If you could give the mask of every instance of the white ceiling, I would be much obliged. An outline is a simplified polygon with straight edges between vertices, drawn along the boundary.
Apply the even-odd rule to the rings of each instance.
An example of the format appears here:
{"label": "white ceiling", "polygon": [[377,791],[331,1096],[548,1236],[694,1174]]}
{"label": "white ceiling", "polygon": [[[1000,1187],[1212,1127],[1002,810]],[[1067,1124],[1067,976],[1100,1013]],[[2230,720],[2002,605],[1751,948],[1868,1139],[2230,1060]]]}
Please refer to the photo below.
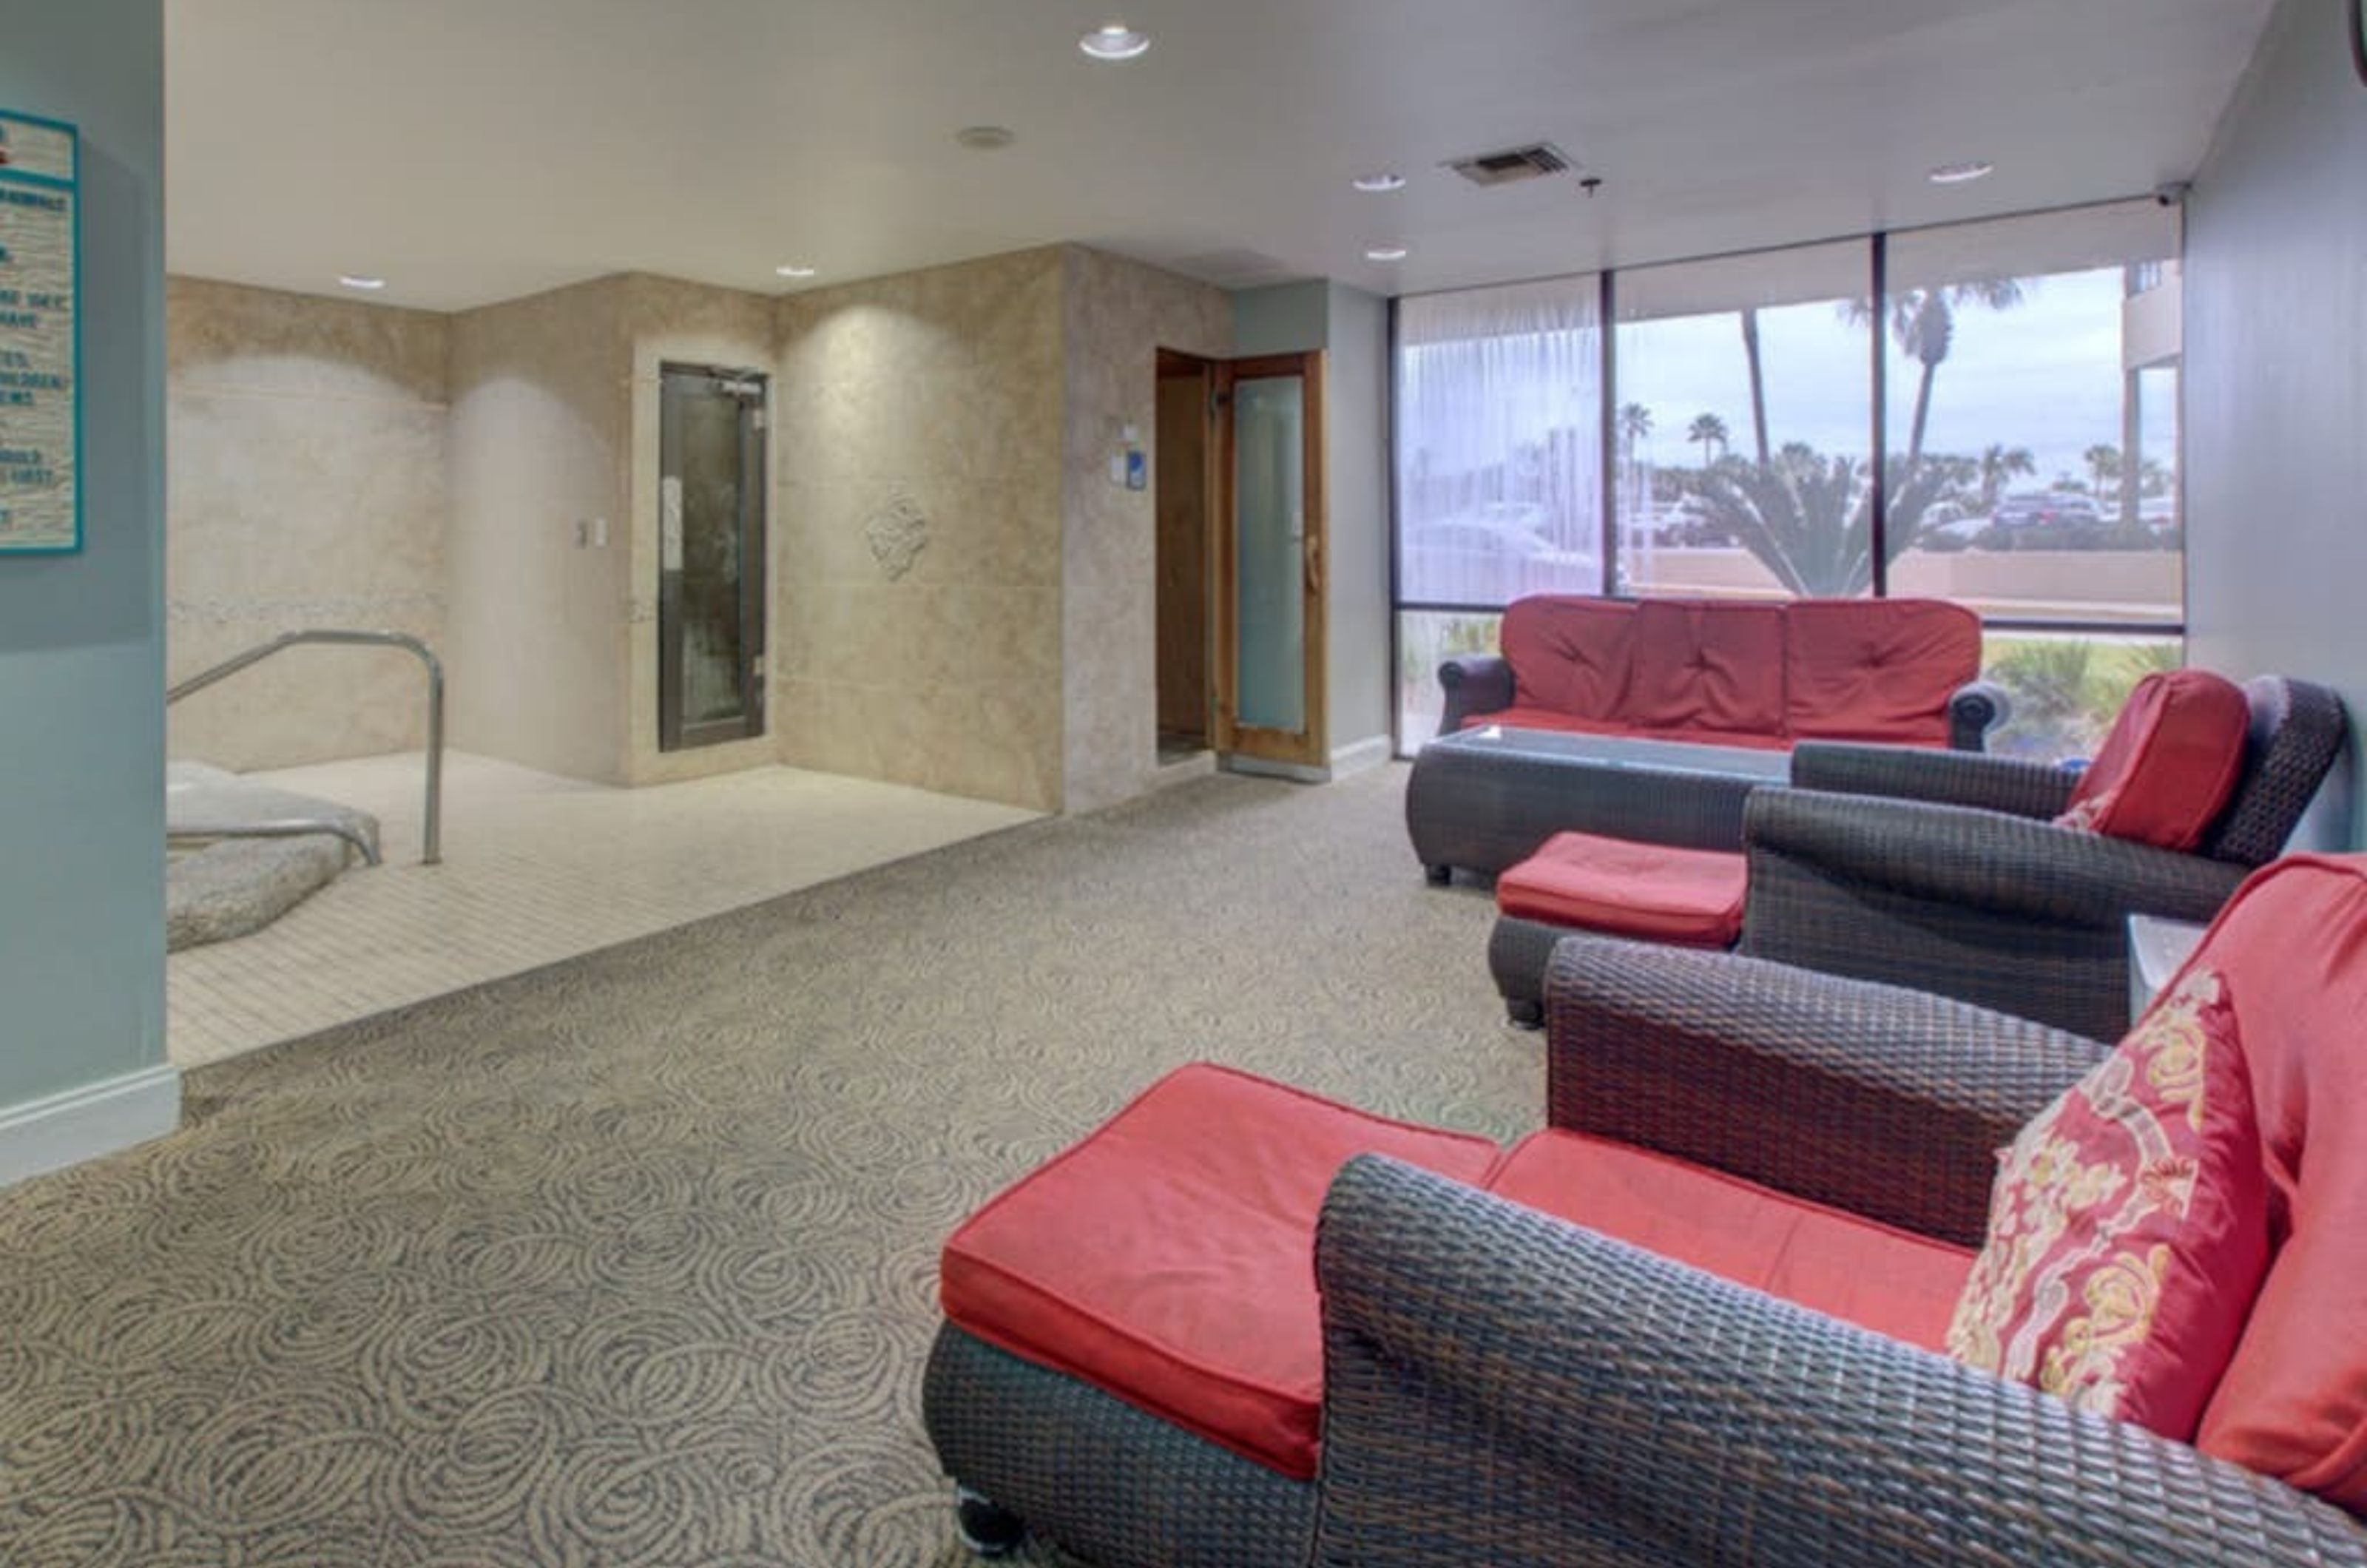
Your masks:
{"label": "white ceiling", "polygon": [[[1077,0],[167,0],[168,265],[177,273],[334,294],[340,271],[386,275],[386,302],[456,310],[629,268],[777,292],[776,263],[809,261],[825,284],[1067,239],[1223,281],[1323,275],[1390,294],[1678,257],[2141,193],[2192,171],[2259,35],[2272,0],[1111,0],[1156,46],[1124,65],[1087,61],[1074,39],[1113,13]],[[1548,139],[1606,183],[1590,200],[1569,176],[1482,191],[1438,167],[1444,159]],[[1018,143],[991,154],[958,149],[951,133],[977,122],[1013,128]],[[1992,160],[1993,178],[1943,189],[1924,177],[1938,163]],[[1401,194],[1361,196],[1349,179],[1385,167],[1410,176]],[[1378,243],[1411,247],[1394,267],[1362,259]]]}

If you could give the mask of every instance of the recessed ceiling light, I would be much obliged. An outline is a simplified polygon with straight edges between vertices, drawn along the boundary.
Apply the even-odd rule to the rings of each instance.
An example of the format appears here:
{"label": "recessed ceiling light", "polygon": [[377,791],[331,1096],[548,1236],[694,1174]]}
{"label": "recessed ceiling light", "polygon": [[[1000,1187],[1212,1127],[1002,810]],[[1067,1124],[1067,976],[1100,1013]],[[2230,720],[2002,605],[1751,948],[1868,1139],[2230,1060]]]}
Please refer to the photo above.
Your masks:
{"label": "recessed ceiling light", "polygon": [[1404,260],[1410,253],[1407,247],[1396,245],[1386,245],[1368,248],[1364,254],[1368,261],[1379,263],[1393,263]]}
{"label": "recessed ceiling light", "polygon": [[776,268],[776,275],[784,278],[799,279],[815,276],[817,269],[809,265],[792,264],[780,265]]}
{"label": "recessed ceiling light", "polygon": [[953,140],[965,148],[976,151],[993,151],[1009,147],[1016,141],[1015,133],[1007,127],[997,125],[975,125],[963,128],[956,132]]}
{"label": "recessed ceiling light", "polygon": [[1080,39],[1079,47],[1087,55],[1097,60],[1117,62],[1132,60],[1145,53],[1150,46],[1150,37],[1118,22],[1112,22],[1085,34]]}
{"label": "recessed ceiling light", "polygon": [[1981,179],[1994,173],[1995,164],[1983,161],[1968,161],[1944,164],[1932,168],[1927,176],[1931,183],[1942,185],[1962,184]]}
{"label": "recessed ceiling light", "polygon": [[1392,172],[1381,172],[1356,178],[1352,183],[1357,191],[1371,193],[1384,193],[1394,192],[1404,188],[1408,182],[1404,175]]}
{"label": "recessed ceiling light", "polygon": [[384,277],[366,275],[340,274],[338,280],[340,285],[347,288],[366,292],[376,292],[387,288],[387,281]]}

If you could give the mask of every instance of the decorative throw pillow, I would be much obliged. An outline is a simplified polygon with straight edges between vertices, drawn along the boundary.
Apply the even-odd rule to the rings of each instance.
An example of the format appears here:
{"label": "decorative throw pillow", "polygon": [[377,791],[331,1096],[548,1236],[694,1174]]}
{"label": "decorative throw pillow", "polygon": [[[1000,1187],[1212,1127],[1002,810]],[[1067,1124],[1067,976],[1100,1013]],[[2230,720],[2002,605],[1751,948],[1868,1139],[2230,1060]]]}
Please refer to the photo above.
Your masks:
{"label": "decorative throw pillow", "polygon": [[2197,669],[2148,675],[2137,684],[2092,763],[2083,774],[2056,825],[2180,851],[2193,849],[2223,808],[2241,775],[2248,737],[2250,707],[2241,689],[2220,675]]}
{"label": "decorative throw pillow", "polygon": [[1947,1348],[1959,1360],[2057,1394],[2074,1404],[2188,1441],[2234,1351],[2268,1264],[2268,1190],[2249,1089],[2225,985],[2211,970],[2194,967],[2158,1001],[2111,1055],[2033,1121],[2002,1155],[1984,1246],[1948,1331]]}

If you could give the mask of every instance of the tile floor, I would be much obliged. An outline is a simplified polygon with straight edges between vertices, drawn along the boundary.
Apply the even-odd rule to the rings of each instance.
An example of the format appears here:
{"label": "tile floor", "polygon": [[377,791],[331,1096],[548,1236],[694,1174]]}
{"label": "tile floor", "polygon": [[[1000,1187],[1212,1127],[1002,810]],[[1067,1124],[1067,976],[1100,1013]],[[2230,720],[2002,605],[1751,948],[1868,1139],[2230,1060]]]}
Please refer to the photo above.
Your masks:
{"label": "tile floor", "polygon": [[385,864],[355,869],[262,932],[168,958],[168,1056],[188,1067],[775,897],[875,865],[1035,818],[1033,811],[788,768],[764,768],[708,780],[630,790],[583,783],[462,753],[446,756],[442,865],[419,865],[424,765],[415,752],[257,773],[258,781],[358,807],[380,818]]}

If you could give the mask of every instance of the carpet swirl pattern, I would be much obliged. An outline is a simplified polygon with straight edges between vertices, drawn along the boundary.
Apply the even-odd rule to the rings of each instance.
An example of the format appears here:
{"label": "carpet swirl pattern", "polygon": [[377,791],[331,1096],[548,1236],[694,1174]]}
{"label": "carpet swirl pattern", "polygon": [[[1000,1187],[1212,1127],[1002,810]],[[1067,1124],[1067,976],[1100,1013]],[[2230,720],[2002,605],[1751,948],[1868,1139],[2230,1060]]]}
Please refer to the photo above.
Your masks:
{"label": "carpet swirl pattern", "polygon": [[920,1371],[935,1324],[936,1247],[965,1213],[1181,1061],[1219,1059],[1382,1111],[1507,1136],[1537,1124],[1544,1094],[1538,1041],[1505,1028],[1482,958],[1491,909],[1478,891],[1429,889],[1404,840],[1399,766],[1317,790],[1219,776],[1100,816],[1036,824],[191,1074],[185,1130],[151,1146],[0,1192],[0,1562],[158,1568],[527,1568],[532,1565],[960,1564],[947,1493],[920,1425]]}

